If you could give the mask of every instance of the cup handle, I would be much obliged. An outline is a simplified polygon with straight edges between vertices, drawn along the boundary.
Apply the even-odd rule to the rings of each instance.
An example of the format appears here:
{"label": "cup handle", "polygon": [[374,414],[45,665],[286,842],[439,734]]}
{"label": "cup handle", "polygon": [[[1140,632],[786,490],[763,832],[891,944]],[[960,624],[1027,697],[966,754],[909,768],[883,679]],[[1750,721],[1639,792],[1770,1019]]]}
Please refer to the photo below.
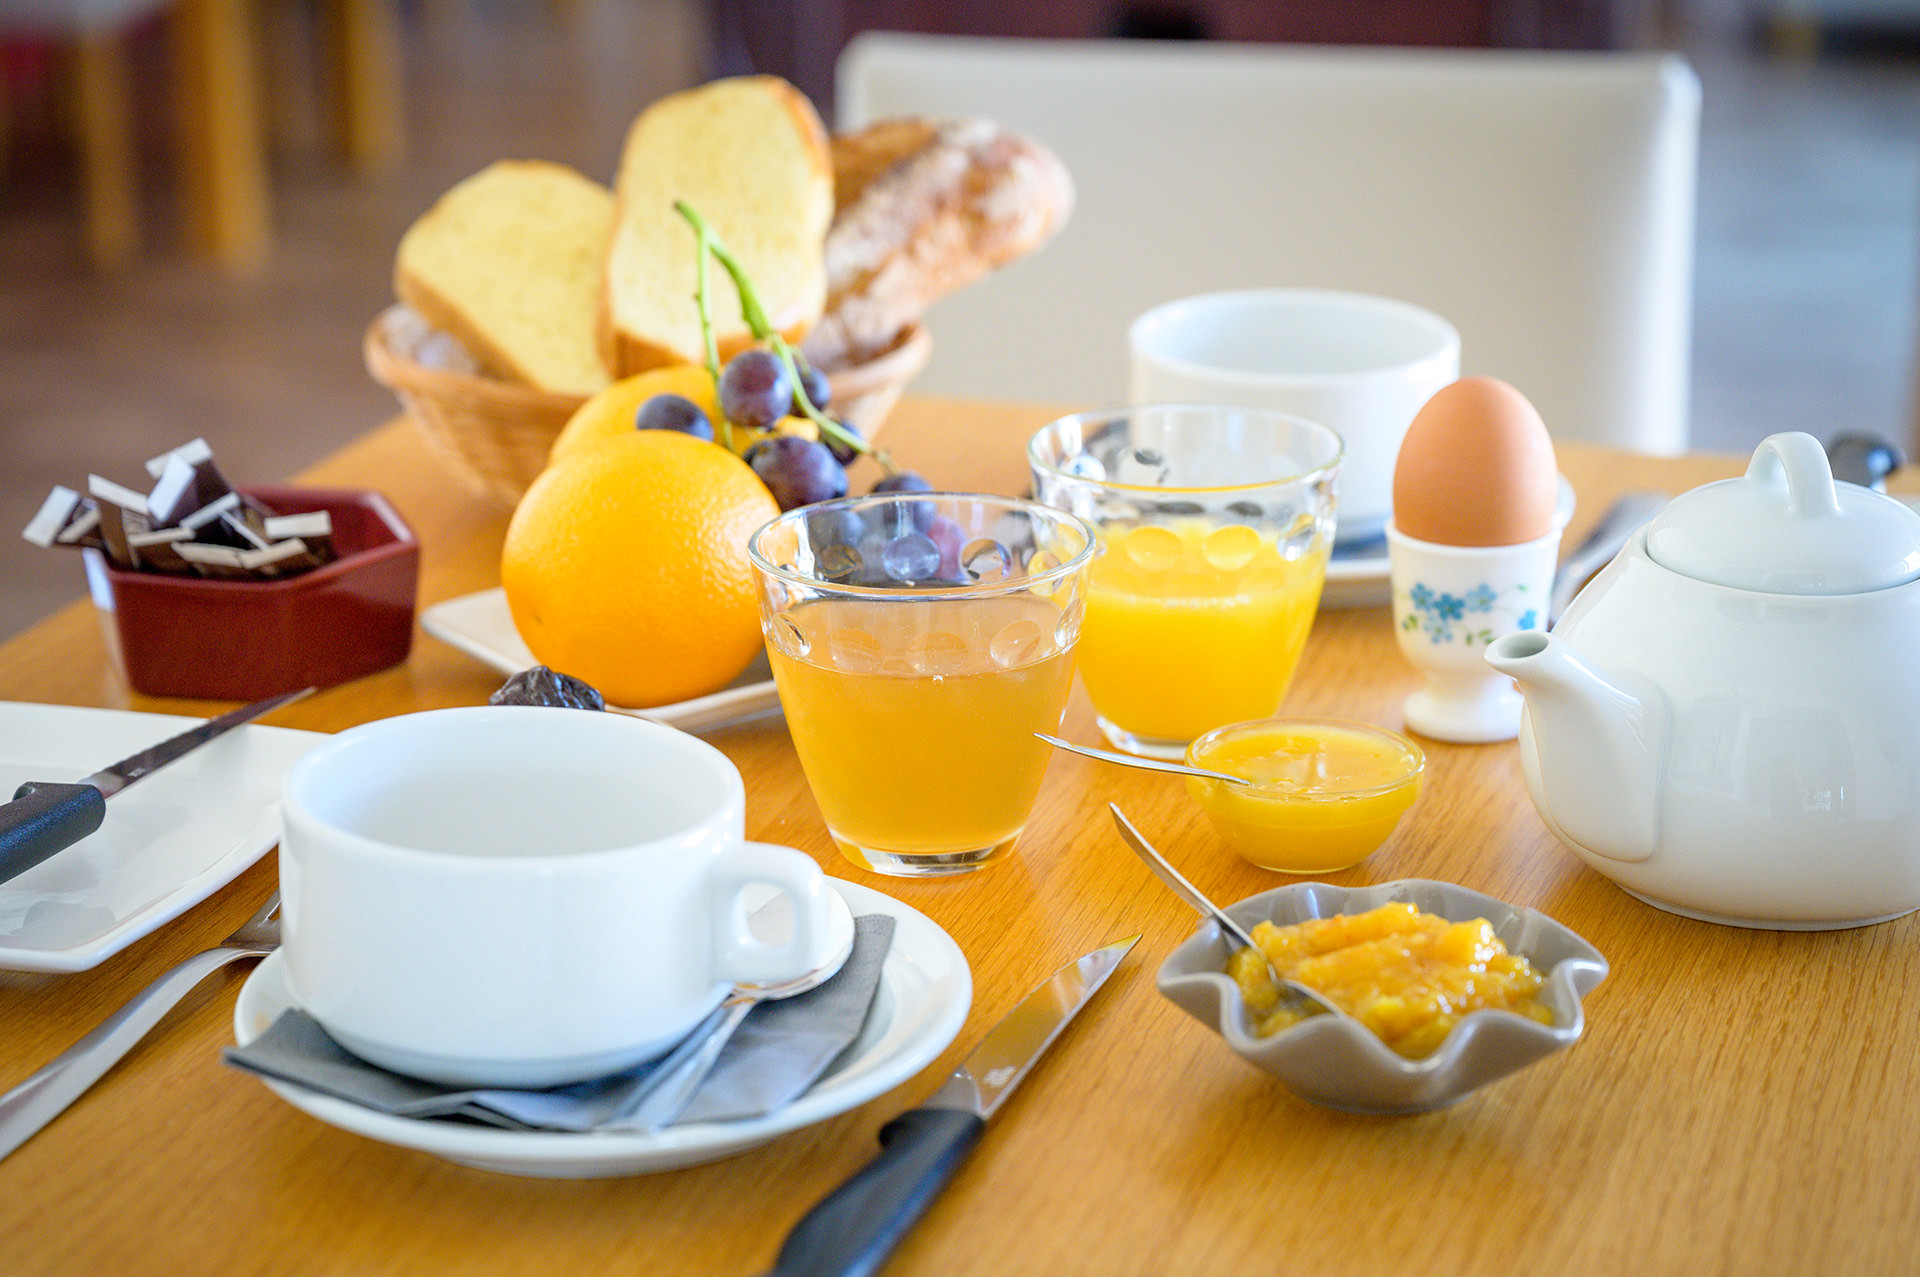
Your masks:
{"label": "cup handle", "polygon": [[[827,959],[825,948],[832,922],[830,887],[822,870],[812,858],[796,849],[744,841],[725,850],[716,861],[713,898],[716,911],[714,928],[716,964],[720,978],[732,983],[749,985],[782,982],[796,978]],[[774,887],[792,901],[793,933],[784,944],[771,944],[758,938],[749,927],[742,894],[755,883]]]}

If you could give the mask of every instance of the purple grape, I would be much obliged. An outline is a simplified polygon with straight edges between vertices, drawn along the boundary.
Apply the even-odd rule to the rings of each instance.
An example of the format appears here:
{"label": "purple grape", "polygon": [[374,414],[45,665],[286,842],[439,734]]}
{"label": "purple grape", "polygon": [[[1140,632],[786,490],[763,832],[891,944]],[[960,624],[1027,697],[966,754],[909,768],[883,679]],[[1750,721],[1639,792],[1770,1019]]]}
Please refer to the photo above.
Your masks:
{"label": "purple grape", "polygon": [[920,493],[933,491],[931,485],[923,476],[911,471],[900,471],[884,476],[875,482],[871,489],[874,494],[890,492],[913,492]]}
{"label": "purple grape", "polygon": [[935,513],[931,519],[926,534],[939,550],[939,572],[942,578],[952,580],[960,578],[959,559],[964,539],[963,531],[958,523],[949,517]]}
{"label": "purple grape", "polygon": [[[936,514],[936,508],[931,502],[900,502],[890,507],[889,522],[893,525],[889,530],[897,534],[909,531],[926,532]],[[870,491],[875,495],[892,492],[907,493],[923,493],[932,491],[931,484],[916,472],[902,471],[884,476],[874,484]]]}
{"label": "purple grape", "polygon": [[710,442],[715,439],[714,425],[701,407],[683,395],[664,393],[652,397],[643,403],[636,413],[635,426],[639,430],[662,429],[686,433]]}
{"label": "purple grape", "polygon": [[811,512],[806,520],[810,545],[816,554],[832,546],[858,547],[865,533],[865,521],[857,511],[841,507]]}
{"label": "purple grape", "polygon": [[800,381],[796,391],[791,411],[795,415],[806,415],[800,396],[803,390],[806,399],[816,409],[824,410],[828,406],[831,396],[831,386],[825,374],[809,363],[799,364],[800,372]]}
{"label": "purple grape", "polygon": [[882,551],[881,563],[887,575],[891,580],[903,583],[926,581],[934,577],[940,569],[942,556],[941,548],[927,536],[917,532],[910,532],[887,541]]}
{"label": "purple grape", "polygon": [[846,495],[848,488],[845,471],[822,443],[797,436],[780,435],[755,443],[746,454],[745,459],[767,487],[782,511]]}
{"label": "purple grape", "polygon": [[792,404],[793,383],[783,362],[769,350],[752,346],[734,357],[721,372],[718,388],[720,405],[727,418],[736,424],[756,429],[768,427],[787,414]]}
{"label": "purple grape", "polygon": [[[834,456],[843,465],[850,465],[860,453],[856,448],[830,436],[825,436],[823,431],[823,441]],[[856,439],[864,439],[859,430],[849,422],[834,418],[835,424]]]}

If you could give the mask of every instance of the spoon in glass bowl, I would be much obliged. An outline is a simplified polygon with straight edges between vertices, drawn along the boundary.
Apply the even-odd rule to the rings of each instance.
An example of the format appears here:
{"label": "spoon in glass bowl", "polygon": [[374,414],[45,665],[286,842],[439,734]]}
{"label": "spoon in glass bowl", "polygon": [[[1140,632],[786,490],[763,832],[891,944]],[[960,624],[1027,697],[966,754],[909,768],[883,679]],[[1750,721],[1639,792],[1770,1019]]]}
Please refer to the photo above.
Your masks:
{"label": "spoon in glass bowl", "polygon": [[1250,933],[1189,882],[1154,848],[1115,804],[1109,803],[1110,810],[1124,840],[1166,886],[1204,916],[1211,918],[1225,934],[1260,956],[1281,1000],[1276,1009],[1287,1008],[1301,1018],[1322,1012],[1342,1014],[1336,1006],[1318,992],[1298,982],[1284,978]]}
{"label": "spoon in glass bowl", "polygon": [[1076,744],[1042,732],[1034,732],[1036,737],[1056,747],[1091,758],[1137,768],[1245,785],[1253,784],[1250,778],[1174,762],[1104,750]]}

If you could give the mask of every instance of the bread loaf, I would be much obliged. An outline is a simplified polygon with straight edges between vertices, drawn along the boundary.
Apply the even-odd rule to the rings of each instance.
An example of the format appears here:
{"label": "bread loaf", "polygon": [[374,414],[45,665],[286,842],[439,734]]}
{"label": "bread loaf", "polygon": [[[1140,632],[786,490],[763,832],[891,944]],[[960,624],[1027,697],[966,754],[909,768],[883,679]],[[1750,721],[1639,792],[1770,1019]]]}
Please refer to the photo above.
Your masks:
{"label": "bread loaf", "polygon": [[1040,247],[1066,223],[1074,200],[1070,177],[1058,158],[1041,145],[984,119],[890,120],[832,139],[838,204],[824,248],[828,290],[825,316],[803,343],[808,358],[821,367],[844,367],[887,345],[941,297]]}
{"label": "bread loaf", "polygon": [[452,187],[404,233],[396,253],[395,293],[433,326],[455,337],[490,375],[556,393],[589,395],[611,379],[598,351],[595,322],[614,214],[613,192],[564,165],[540,161],[500,161]]}
{"label": "bread loaf", "polygon": [[[833,170],[827,135],[811,103],[791,85],[773,76],[746,76],[718,80],[658,100],[638,115],[625,140],[615,182],[615,217],[598,326],[602,357],[615,376],[624,376],[668,363],[702,361],[705,351],[696,303],[697,257],[695,232],[673,207],[683,199],[702,216],[745,268],[773,328],[796,341],[820,318],[827,291],[823,243],[833,210]],[[709,306],[723,359],[751,341],[732,281],[715,262],[709,268]]]}

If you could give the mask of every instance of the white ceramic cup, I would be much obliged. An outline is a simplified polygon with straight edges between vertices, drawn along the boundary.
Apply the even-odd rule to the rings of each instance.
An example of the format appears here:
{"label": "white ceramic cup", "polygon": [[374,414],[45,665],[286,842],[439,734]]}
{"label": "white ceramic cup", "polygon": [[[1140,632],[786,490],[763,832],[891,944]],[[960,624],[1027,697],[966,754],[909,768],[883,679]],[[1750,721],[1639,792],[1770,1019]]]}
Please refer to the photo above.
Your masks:
{"label": "white ceramic cup", "polygon": [[[744,793],[739,773],[725,755],[692,735],[632,717],[573,709],[469,707],[402,715],[346,730],[304,756],[284,780],[280,877],[284,904],[282,955],[294,1001],[352,1053],[393,1071],[454,1085],[549,1086],[605,1075],[665,1053],[738,983],[782,980],[812,969],[830,946],[830,889],[816,861],[797,850],[744,842]],[[758,882],[792,897],[794,924],[784,944],[765,944],[748,928],[743,893]]]}
{"label": "white ceramic cup", "polygon": [[1282,411],[1324,424],[1340,435],[1346,448],[1339,484],[1338,542],[1345,543],[1378,537],[1390,512],[1393,471],[1402,438],[1416,413],[1436,391],[1459,377],[1460,337],[1448,321],[1412,303],[1344,291],[1276,288],[1217,292],[1169,302],[1140,315],[1130,326],[1130,403],[1212,402]]}

